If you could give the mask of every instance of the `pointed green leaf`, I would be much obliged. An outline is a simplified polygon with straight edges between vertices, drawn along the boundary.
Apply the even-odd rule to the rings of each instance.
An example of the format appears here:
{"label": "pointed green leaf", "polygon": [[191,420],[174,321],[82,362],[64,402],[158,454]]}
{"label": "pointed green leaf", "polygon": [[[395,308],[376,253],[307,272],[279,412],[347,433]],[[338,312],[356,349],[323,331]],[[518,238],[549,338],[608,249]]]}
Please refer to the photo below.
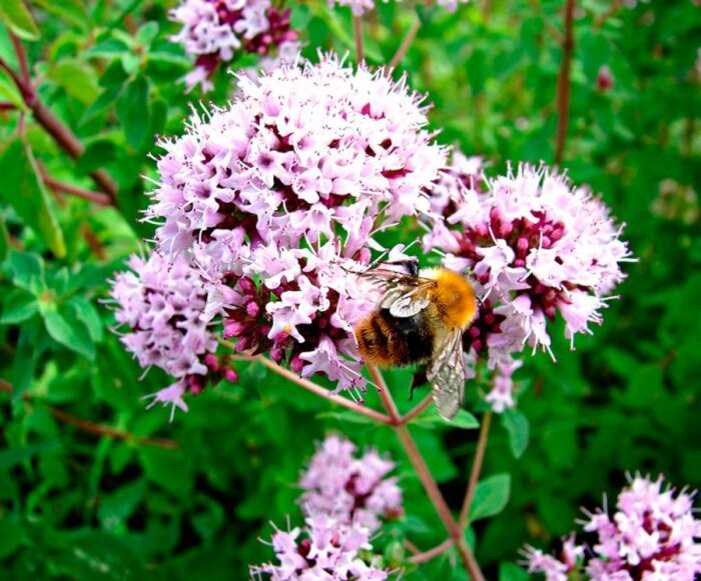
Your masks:
{"label": "pointed green leaf", "polygon": [[0,318],[0,324],[17,324],[30,318],[37,313],[38,309],[37,301],[35,296],[22,289],[15,289],[8,294],[3,302],[3,309]]}
{"label": "pointed green leaf", "polygon": [[130,82],[121,94],[117,104],[117,115],[125,133],[127,141],[133,148],[138,149],[143,145],[149,128],[149,115],[148,96],[149,88],[147,80],[142,76],[138,76]]}
{"label": "pointed green leaf", "polygon": [[3,0],[0,3],[0,19],[4,23],[19,37],[26,40],[36,40],[39,36],[39,31],[30,12],[27,8],[22,0]]}
{"label": "pointed green leaf", "polygon": [[51,67],[48,72],[48,78],[65,90],[67,94],[86,105],[93,103],[97,98],[99,91],[96,73],[89,64],[78,59],[73,58],[69,58],[60,61]]}
{"label": "pointed green leaf", "polygon": [[508,501],[510,493],[510,485],[511,479],[509,474],[498,474],[480,481],[476,486],[469,516],[471,522],[484,518],[496,515],[503,510]]}
{"label": "pointed green leaf", "polygon": [[515,458],[520,458],[525,451],[527,447],[529,439],[529,425],[528,420],[524,414],[517,410],[513,409],[503,411],[505,412],[501,415],[502,423],[508,434],[510,447]]}
{"label": "pointed green leaf", "polygon": [[63,258],[66,253],[64,238],[51,204],[48,193],[38,175],[37,167],[30,148],[16,138],[7,148],[0,159],[0,173],[3,177],[0,193],[6,202],[12,206],[23,221],[29,226],[34,229],[56,256]]}
{"label": "pointed green leaf", "polygon": [[66,309],[60,311],[53,309],[43,313],[45,326],[48,333],[55,341],[62,344],[72,350],[90,359],[94,359],[94,346],[91,338],[84,324]]}

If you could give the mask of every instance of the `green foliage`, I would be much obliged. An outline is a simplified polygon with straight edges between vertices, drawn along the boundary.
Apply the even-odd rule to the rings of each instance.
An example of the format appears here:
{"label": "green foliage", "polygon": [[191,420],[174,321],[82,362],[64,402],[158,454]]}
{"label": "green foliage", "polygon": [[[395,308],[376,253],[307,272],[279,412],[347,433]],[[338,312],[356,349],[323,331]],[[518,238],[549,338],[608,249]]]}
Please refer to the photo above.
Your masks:
{"label": "green foliage", "polygon": [[[155,178],[156,135],[178,135],[199,93],[187,95],[178,81],[191,67],[181,48],[168,41],[177,28],[166,17],[172,1],[61,2],[8,0],[0,11],[0,59],[20,70],[8,31],[24,40],[38,97],[86,148],[74,161],[32,116],[10,77],[0,71],[0,101],[17,109],[0,109],[0,389],[0,567],[7,578],[143,579],[187,577],[204,570],[210,579],[244,579],[248,564],[269,560],[271,550],[257,539],[271,535],[270,523],[300,522],[295,481],[318,440],[333,429],[395,458],[407,514],[386,527],[374,544],[389,558],[399,559],[405,538],[426,549],[443,542],[445,532],[393,432],[323,401],[254,364],[238,364],[239,384],[221,384],[190,400],[190,411],[169,423],[169,409],[145,410],[141,397],[168,384],[168,378],[153,369],[145,376],[110,331],[114,317],[100,301],[107,298],[108,279],[153,227],[138,220],[147,202],[148,178]],[[570,124],[563,165],[577,183],[588,183],[612,207],[639,262],[627,266],[628,277],[593,336],[578,338],[575,352],[564,339],[555,340],[556,363],[539,353],[515,374],[521,389],[518,409],[494,418],[483,470],[473,503],[468,534],[489,579],[522,580],[517,551],[525,543],[551,545],[572,527],[582,505],[594,507],[623,484],[625,471],[664,472],[675,485],[701,487],[701,437],[698,429],[701,326],[701,240],[697,192],[701,184],[700,94],[697,52],[701,30],[701,11],[689,0],[647,3],[609,13],[610,1],[588,0],[577,4]],[[370,66],[388,62],[417,14],[422,25],[403,63],[410,84],[435,104],[429,116],[442,142],[485,157],[496,174],[511,160],[553,162],[556,121],[555,89],[561,56],[562,1],[472,1],[452,15],[439,8],[380,1],[366,28],[366,54]],[[450,427],[429,407],[410,429],[450,505],[460,508],[483,409],[475,405]],[[293,24],[302,30],[306,56],[315,60],[317,48],[354,51],[349,10],[329,10],[323,0],[291,4]],[[90,191],[98,187],[89,174],[105,169],[118,185],[116,207],[104,207],[67,194],[51,194],[43,184],[41,173]],[[405,574],[408,579],[465,579],[451,551]],[[409,371],[389,372],[388,382],[402,413],[419,401],[409,402]],[[221,73],[209,98],[223,106],[234,87],[234,78]],[[608,65],[615,81],[610,90],[597,89],[598,70]],[[417,232],[406,228],[387,242],[410,242]],[[484,386],[467,384],[471,402]],[[252,65],[251,59],[239,58],[233,68]],[[377,407],[377,394],[367,393],[368,404]]]}

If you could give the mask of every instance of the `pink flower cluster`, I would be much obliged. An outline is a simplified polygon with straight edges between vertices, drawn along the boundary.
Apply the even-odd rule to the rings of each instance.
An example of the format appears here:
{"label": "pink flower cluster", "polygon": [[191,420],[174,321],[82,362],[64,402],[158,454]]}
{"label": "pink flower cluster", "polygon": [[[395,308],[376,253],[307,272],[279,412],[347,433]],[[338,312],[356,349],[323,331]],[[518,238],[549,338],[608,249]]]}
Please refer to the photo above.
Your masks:
{"label": "pink flower cluster", "polygon": [[305,490],[300,503],[306,516],[306,526],[286,532],[276,529],[272,539],[272,545],[279,563],[251,567],[253,576],[265,574],[271,575],[272,580],[310,580],[323,579],[343,581],[350,579],[373,581],[387,579],[387,571],[381,568],[378,558],[372,558],[369,564],[366,554],[372,551],[370,536],[381,526],[380,517],[395,517],[402,513],[401,490],[397,487],[395,478],[384,478],[395,467],[392,462],[379,456],[377,452],[371,450],[358,459],[352,457],[357,447],[349,440],[332,435],[321,444],[301,478],[300,487]]}
{"label": "pink flower cluster", "polygon": [[212,85],[209,79],[220,63],[230,61],[236,52],[241,50],[262,55],[269,55],[273,49],[280,47],[283,52],[289,52],[291,46],[298,51],[298,33],[290,28],[290,10],[282,11],[272,7],[270,0],[185,0],[170,13],[173,20],[182,24],[182,30],[172,38],[183,45],[187,53],[196,57],[195,69],[184,78],[189,89],[200,83],[205,91],[210,90]]}
{"label": "pink flower cluster", "polygon": [[176,377],[197,374],[205,374],[207,370],[200,356],[216,351],[217,344],[214,336],[210,333],[205,315],[207,303],[207,291],[203,280],[182,255],[171,261],[155,251],[147,260],[133,255],[128,263],[132,270],[117,274],[113,283],[111,295],[118,305],[115,315],[117,322],[130,328],[133,332],[123,335],[121,339],[126,348],[136,356],[141,366],[147,368],[154,365]]}
{"label": "pink flower cluster", "polygon": [[566,336],[572,341],[577,333],[589,333],[589,323],[602,323],[601,313],[609,294],[624,277],[619,264],[630,257],[626,243],[619,240],[620,228],[614,224],[605,205],[583,188],[574,188],[566,178],[547,169],[523,164],[505,176],[485,179],[479,159],[455,154],[451,166],[432,189],[430,230],[424,238],[424,250],[437,249],[445,254],[443,262],[447,267],[472,277],[482,303],[477,319],[464,335],[464,348],[472,365],[483,356],[497,373],[495,389],[488,397],[497,412],[514,404],[511,395],[511,374],[520,365],[511,358],[527,344],[550,351],[548,325],[559,313],[565,321]]}
{"label": "pink flower cluster", "polygon": [[701,572],[701,521],[695,518],[693,512],[693,493],[679,492],[664,487],[662,476],[655,480],[638,476],[617,497],[617,511],[612,517],[604,511],[589,513],[583,527],[585,531],[596,535],[597,541],[591,548],[575,545],[573,535],[566,542],[562,555],[556,559],[532,548],[527,549],[529,571],[545,573],[547,581],[566,581],[570,572],[581,569],[594,581],[693,581]]}
{"label": "pink flower cluster", "polygon": [[372,551],[369,530],[342,523],[327,515],[317,514],[306,519],[306,526],[302,528],[297,527],[288,532],[276,530],[272,538],[272,546],[278,561],[277,564],[270,563],[251,567],[251,575],[255,578],[265,578],[274,581],[289,581],[293,580],[308,581],[324,580],[331,581],[346,581],[350,579],[361,581],[381,581],[387,578],[388,573],[372,560],[368,563],[365,558],[361,557],[361,552]]}
{"label": "pink flower cluster", "polygon": [[305,491],[301,499],[301,503],[305,511],[310,514],[322,513],[331,515],[340,522],[362,526],[372,532],[376,531],[381,523],[381,518],[395,518],[402,514],[402,495],[395,477],[385,478],[394,467],[394,463],[382,457],[374,450],[367,451],[361,458],[354,458],[355,445],[348,440],[337,436],[330,436],[324,441],[315,454],[300,481],[300,485]]}
{"label": "pink flower cluster", "polygon": [[210,327],[213,317],[222,313],[220,307],[211,301],[216,294],[198,270],[194,269],[183,254],[170,259],[154,251],[147,260],[133,255],[128,262],[132,270],[118,273],[113,282],[111,296],[116,304],[115,317],[118,324],[131,330],[121,336],[121,341],[130,352],[134,354],[142,367],[157,366],[179,380],[150,397],[154,397],[152,405],[158,402],[186,411],[187,407],[183,399],[184,393],[199,393],[209,381],[222,378],[236,382],[237,374],[228,364],[227,358],[216,356],[217,340]]}
{"label": "pink flower cluster", "polygon": [[[188,316],[208,330],[206,348],[190,349],[185,363],[177,347],[157,352],[161,366],[169,372],[200,373],[204,354],[214,352],[216,335],[235,341],[237,351],[252,354],[268,353],[273,360],[286,363],[303,377],[321,373],[343,389],[364,386],[352,331],[353,325],[373,307],[378,297],[359,286],[363,281],[350,274],[368,266],[372,250],[383,250],[373,235],[407,215],[429,210],[426,191],[445,162],[445,151],[433,143],[421,99],[403,84],[361,67],[355,72],[330,55],[316,65],[282,67],[255,79],[241,78],[234,101],[203,116],[193,115],[183,137],[162,141],[165,153],[158,161],[159,181],[146,217],[158,224],[155,243],[159,262],[150,275],[158,284],[169,284],[167,261],[175,260],[199,294],[188,305]],[[154,355],[139,348],[152,345],[151,327],[137,327],[138,303],[125,301],[124,291],[114,295],[123,313],[121,321],[134,330],[135,338],[125,338],[141,362],[149,363]],[[138,270],[130,279],[137,285],[142,274]]]}

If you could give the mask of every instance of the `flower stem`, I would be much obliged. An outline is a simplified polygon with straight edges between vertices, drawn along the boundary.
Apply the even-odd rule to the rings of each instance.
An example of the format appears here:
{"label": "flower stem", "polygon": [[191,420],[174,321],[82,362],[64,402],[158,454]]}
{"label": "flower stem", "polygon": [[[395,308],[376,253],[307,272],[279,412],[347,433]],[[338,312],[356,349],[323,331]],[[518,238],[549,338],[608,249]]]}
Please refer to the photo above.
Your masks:
{"label": "flower stem", "polygon": [[[165,449],[176,449],[180,446],[176,441],[163,438],[152,438],[139,436],[130,432],[102,424],[97,423],[77,417],[53,406],[47,405],[46,409],[59,421],[73,426],[82,431],[103,437],[130,442],[140,445],[153,446]],[[0,379],[0,392],[12,394],[14,390],[11,384],[4,379]],[[32,396],[26,392],[22,395],[22,399],[29,401]]]}
{"label": "flower stem", "polygon": [[432,403],[433,399],[432,394],[428,394],[423,400],[403,416],[401,418],[401,423],[406,424],[419,415]]}
{"label": "flower stem", "polygon": [[362,17],[358,15],[353,15],[353,28],[355,45],[356,55],[356,59],[359,64],[364,61],[363,31]]}
{"label": "flower stem", "polygon": [[482,465],[487,444],[492,415],[491,411],[484,413],[481,426],[476,451],[471,470],[465,496],[460,514],[459,523],[460,530],[464,530],[468,523],[470,509],[481,470]]}
{"label": "flower stem", "polygon": [[[393,428],[405,451],[438,515],[456,547],[466,569],[474,581],[484,581],[484,578],[476,561],[463,536],[463,531],[453,517],[448,506],[435,481],[408,428],[400,423],[394,423]],[[401,422],[396,406],[380,372],[373,366],[367,366],[378,387],[383,404],[390,417]]]}
{"label": "flower stem", "polygon": [[393,56],[388,66],[389,69],[395,69],[403,60],[421,25],[421,22],[417,15],[415,18],[397,50]]}
{"label": "flower stem", "polygon": [[[249,360],[258,361],[276,373],[305,389],[328,400],[379,422],[386,424],[392,424],[393,420],[389,417],[381,413],[336,394],[332,393],[328,390],[308,380],[281,366],[275,362],[263,356],[252,356]],[[221,342],[225,344],[229,342]]]}
{"label": "flower stem", "polygon": [[[21,76],[1,58],[0,67],[8,73],[19,90],[26,105],[31,111],[35,120],[71,158],[76,159],[82,155],[86,147],[81,143],[69,127],[65,126],[38,98],[30,79],[24,77],[29,75],[26,53],[21,42],[17,39],[13,43],[22,74]],[[110,176],[103,169],[96,169],[89,174],[100,190],[110,197],[111,203],[115,203],[118,188]]]}
{"label": "flower stem", "polygon": [[411,563],[418,564],[426,562],[442,554],[453,546],[453,541],[450,537],[438,545],[426,551],[414,554],[407,560]]}
{"label": "flower stem", "polygon": [[111,205],[111,198],[105,193],[87,190],[55,179],[47,175],[45,171],[41,171],[41,176],[44,183],[50,188],[55,191],[72,195],[79,197],[103,206],[107,206]]}
{"label": "flower stem", "polygon": [[565,34],[563,42],[562,57],[561,66],[558,74],[556,103],[558,118],[555,152],[555,162],[558,166],[562,163],[566,141],[569,119],[570,93],[571,93],[570,78],[572,55],[574,47],[573,24],[574,16],[575,0],[566,0],[564,11],[564,28]]}

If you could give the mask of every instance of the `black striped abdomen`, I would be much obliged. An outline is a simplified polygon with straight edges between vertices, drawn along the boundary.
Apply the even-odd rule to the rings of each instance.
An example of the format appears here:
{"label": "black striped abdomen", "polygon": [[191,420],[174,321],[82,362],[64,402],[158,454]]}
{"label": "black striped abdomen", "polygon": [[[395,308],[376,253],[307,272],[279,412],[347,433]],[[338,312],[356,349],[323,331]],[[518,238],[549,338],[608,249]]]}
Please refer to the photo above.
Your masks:
{"label": "black striped abdomen", "polygon": [[389,309],[382,309],[375,312],[358,326],[355,332],[361,354],[366,361],[379,365],[389,366],[405,365],[425,360],[431,357],[433,345],[433,335],[430,328],[425,322],[423,312],[411,317],[395,317],[390,314]]}

